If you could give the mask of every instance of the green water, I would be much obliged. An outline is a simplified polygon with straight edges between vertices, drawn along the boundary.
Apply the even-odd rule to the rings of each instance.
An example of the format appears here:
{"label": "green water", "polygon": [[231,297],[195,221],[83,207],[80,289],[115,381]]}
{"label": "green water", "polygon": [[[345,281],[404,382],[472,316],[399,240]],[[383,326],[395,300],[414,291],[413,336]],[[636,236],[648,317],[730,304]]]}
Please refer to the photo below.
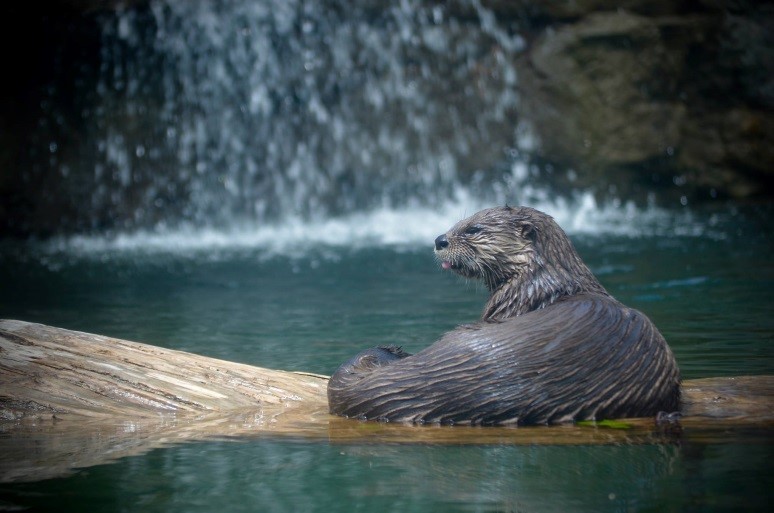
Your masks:
{"label": "green water", "polygon": [[35,510],[101,512],[126,511],[278,511],[497,511],[522,512],[623,511],[722,511],[767,510],[765,487],[771,485],[771,478],[759,471],[770,465],[760,445],[660,446],[541,447],[507,446],[465,447],[397,445],[334,445],[251,440],[243,442],[199,443],[152,451],[144,456],[126,458],[112,465],[91,468],[69,478],[12,486],[0,484],[0,490],[13,496],[11,503],[32,506]]}
{"label": "green water", "polygon": [[[249,439],[187,443],[81,470],[69,477],[26,483],[0,483],[0,510],[65,511],[752,511],[767,511],[772,487],[771,443],[765,436],[731,432],[722,444],[694,441],[688,432],[673,445],[570,446],[338,444],[257,436]],[[361,348],[384,343],[400,343],[409,351],[419,350],[456,324],[476,320],[486,296],[479,285],[440,271],[429,247],[375,245],[354,250],[338,247],[304,247],[285,255],[267,256],[260,247],[192,252],[104,252],[86,256],[5,242],[0,260],[0,317],[19,319],[144,342],[266,367],[327,373]],[[614,296],[650,315],[672,346],[685,378],[774,373],[772,360],[774,267],[770,205],[701,213],[704,228],[699,234],[621,236],[603,233],[572,236],[582,256]]]}

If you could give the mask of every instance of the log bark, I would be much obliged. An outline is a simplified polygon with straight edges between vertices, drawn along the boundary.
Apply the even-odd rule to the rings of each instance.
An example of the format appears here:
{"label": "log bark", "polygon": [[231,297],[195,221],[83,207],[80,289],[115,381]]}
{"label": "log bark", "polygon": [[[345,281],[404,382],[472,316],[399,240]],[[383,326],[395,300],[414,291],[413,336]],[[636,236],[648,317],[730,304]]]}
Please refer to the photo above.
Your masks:
{"label": "log bark", "polygon": [[63,475],[77,469],[186,440],[228,439],[232,437],[301,437],[339,443],[367,440],[371,442],[561,444],[596,443],[654,443],[690,433],[691,438],[709,442],[726,439],[735,428],[743,428],[745,436],[769,438],[774,424],[774,375],[689,380],[683,384],[683,417],[677,430],[654,425],[653,419],[627,419],[621,429],[604,426],[568,426],[517,428],[422,427],[368,423],[335,417],[327,414],[326,377],[315,374],[266,369],[108,337],[15,320],[0,320],[0,481],[33,480]]}
{"label": "log bark", "polygon": [[234,410],[253,407],[279,411],[297,406],[325,409],[327,377],[266,369],[118,339],[18,321],[2,320],[0,326],[0,418],[10,420],[33,415],[49,414],[57,416],[105,417],[120,416],[136,418],[172,413],[179,415]]}

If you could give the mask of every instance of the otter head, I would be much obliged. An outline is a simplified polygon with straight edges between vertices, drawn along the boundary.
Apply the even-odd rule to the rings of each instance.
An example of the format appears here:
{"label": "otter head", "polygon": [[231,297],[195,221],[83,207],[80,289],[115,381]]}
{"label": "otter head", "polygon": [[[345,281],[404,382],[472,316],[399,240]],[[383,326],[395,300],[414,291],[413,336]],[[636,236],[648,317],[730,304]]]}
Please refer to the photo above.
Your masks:
{"label": "otter head", "polygon": [[547,306],[561,297],[587,291],[607,294],[580,258],[566,235],[550,216],[532,208],[507,206],[483,210],[461,221],[435,239],[435,253],[442,266],[468,278],[481,279],[492,294],[483,314],[484,320],[498,320]]}
{"label": "otter head", "polygon": [[467,278],[481,279],[487,287],[492,292],[525,270],[535,258],[534,233],[534,226],[526,216],[509,207],[502,207],[483,210],[459,222],[448,231],[435,239],[435,254],[444,269],[449,269]]}

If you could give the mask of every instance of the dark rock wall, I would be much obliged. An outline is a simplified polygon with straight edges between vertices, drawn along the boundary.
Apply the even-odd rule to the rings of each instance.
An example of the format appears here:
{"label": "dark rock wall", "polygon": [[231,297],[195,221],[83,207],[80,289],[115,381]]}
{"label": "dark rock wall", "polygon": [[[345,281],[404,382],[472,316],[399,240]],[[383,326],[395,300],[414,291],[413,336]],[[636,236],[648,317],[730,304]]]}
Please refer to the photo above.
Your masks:
{"label": "dark rock wall", "polygon": [[[522,114],[538,140],[533,156],[551,168],[572,169],[567,185],[605,187],[621,195],[653,190],[690,199],[730,196],[740,198],[771,194],[774,181],[774,53],[774,6],[770,3],[744,2],[629,2],[579,1],[575,2],[494,2],[493,8],[521,17],[528,33],[528,47],[519,62]],[[566,175],[560,173],[556,180],[561,183]]]}
{"label": "dark rock wall", "polygon": [[6,73],[0,83],[0,235],[47,235],[62,227],[80,229],[81,210],[88,207],[91,189],[72,182],[83,177],[77,174],[67,179],[68,171],[58,172],[61,164],[77,169],[77,156],[71,155],[85,124],[89,123],[88,112],[83,106],[93,94],[99,63],[100,31],[93,14],[84,5],[64,1],[35,3],[5,2],[0,9],[0,61]]}

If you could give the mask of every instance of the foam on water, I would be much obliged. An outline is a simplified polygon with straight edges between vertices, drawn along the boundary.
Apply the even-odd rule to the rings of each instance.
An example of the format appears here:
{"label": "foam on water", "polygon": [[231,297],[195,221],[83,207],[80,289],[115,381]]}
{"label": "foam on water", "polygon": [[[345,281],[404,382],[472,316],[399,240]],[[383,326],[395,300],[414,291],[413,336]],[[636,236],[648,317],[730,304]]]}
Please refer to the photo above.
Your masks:
{"label": "foam on water", "polygon": [[[212,255],[245,250],[256,252],[263,259],[277,256],[302,257],[325,248],[344,248],[355,250],[376,247],[403,250],[425,249],[432,246],[433,240],[459,220],[481,209],[505,202],[492,203],[473,196],[461,187],[452,199],[439,208],[418,205],[400,208],[379,208],[338,217],[307,221],[297,218],[290,218],[278,223],[266,224],[242,222],[223,229],[187,226],[172,229],[162,228],[109,235],[80,235],[56,238],[43,244],[45,253],[63,253],[83,257],[98,257],[110,254],[157,254],[200,255],[204,253]],[[687,211],[679,214],[655,207],[640,208],[616,202],[600,205],[589,192],[572,199],[545,199],[522,203],[551,214],[570,236],[609,236],[638,237],[659,235],[698,236],[706,234],[703,226]]]}

